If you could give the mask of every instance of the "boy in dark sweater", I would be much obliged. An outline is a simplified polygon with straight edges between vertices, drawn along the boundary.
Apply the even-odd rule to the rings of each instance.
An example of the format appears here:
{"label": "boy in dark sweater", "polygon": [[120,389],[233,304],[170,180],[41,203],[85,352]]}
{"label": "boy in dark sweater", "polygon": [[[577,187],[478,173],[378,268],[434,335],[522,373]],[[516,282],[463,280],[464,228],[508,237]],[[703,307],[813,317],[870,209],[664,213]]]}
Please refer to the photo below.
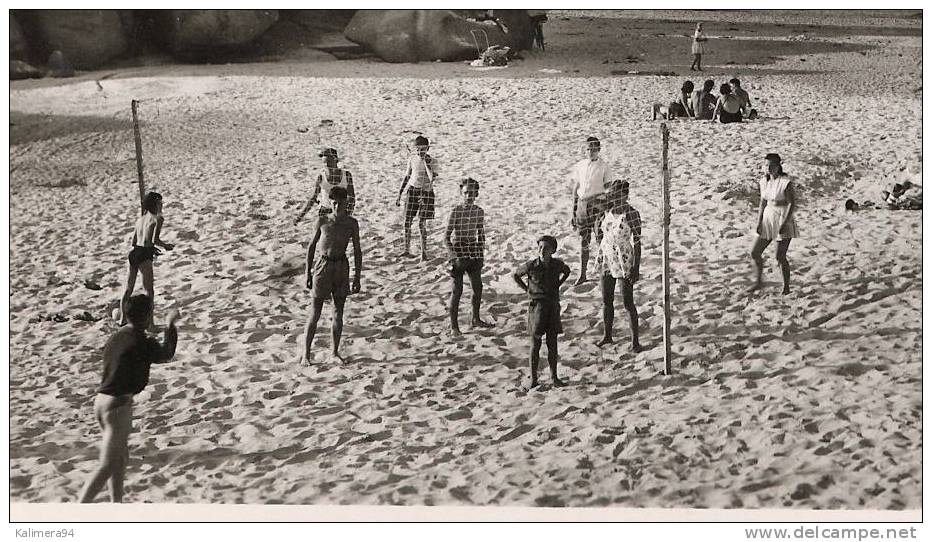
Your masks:
{"label": "boy in dark sweater", "polygon": [[173,358],[177,342],[177,333],[175,322],[179,316],[177,311],[170,312],[163,344],[144,333],[152,311],[152,299],[145,295],[134,295],[126,302],[126,315],[131,325],[120,329],[106,343],[103,354],[103,376],[94,404],[95,416],[103,432],[100,456],[100,466],[82,490],[80,503],[91,502],[106,482],[110,480],[111,502],[122,502],[123,484],[128,457],[128,438],[132,428],[132,417],[133,397],[147,387],[151,363],[165,363]]}
{"label": "boy in dark sweater", "polygon": [[[538,239],[538,257],[524,264],[514,272],[513,277],[517,284],[529,294],[528,331],[531,336],[530,366],[531,376],[530,389],[538,385],[538,370],[542,337],[546,336],[546,340],[551,377],[554,387],[561,387],[565,385],[557,376],[557,362],[558,356],[557,335],[563,331],[560,314],[559,289],[569,276],[572,270],[561,260],[552,257],[557,248],[557,242],[554,237],[546,235]],[[522,278],[527,276],[527,284]]]}

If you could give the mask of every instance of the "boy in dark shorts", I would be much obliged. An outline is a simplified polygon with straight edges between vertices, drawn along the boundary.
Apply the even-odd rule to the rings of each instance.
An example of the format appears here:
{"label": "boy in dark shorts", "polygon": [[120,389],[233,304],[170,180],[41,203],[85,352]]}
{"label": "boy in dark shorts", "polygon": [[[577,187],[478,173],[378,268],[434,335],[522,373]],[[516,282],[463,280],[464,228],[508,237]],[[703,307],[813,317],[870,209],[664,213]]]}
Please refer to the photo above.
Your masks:
{"label": "boy in dark shorts", "polygon": [[427,235],[426,220],[431,220],[435,218],[435,195],[433,184],[439,174],[436,162],[427,152],[429,148],[429,140],[423,136],[418,136],[415,140],[416,153],[410,156],[407,163],[406,170],[396,202],[396,206],[400,206],[402,196],[405,196],[404,211],[404,251],[401,256],[411,256],[410,249],[411,226],[414,218],[418,216],[421,247],[421,261],[427,261],[426,243]]}
{"label": "boy in dark shorts", "polygon": [[[335,358],[341,360],[338,351],[343,325],[343,311],[346,298],[351,293],[357,293],[361,290],[360,277],[362,262],[358,221],[347,214],[347,191],[341,187],[333,187],[328,194],[330,205],[334,212],[317,218],[312,239],[308,245],[306,261],[306,284],[313,298],[312,313],[305,327],[305,344],[299,360],[302,365],[310,366],[311,348],[324,303],[328,299],[332,299],[334,304],[332,327],[332,353]],[[346,254],[347,246],[351,240],[353,244],[355,276],[351,287],[349,279],[349,264]],[[316,254],[319,243],[320,253]]]}
{"label": "boy in dark shorts", "polygon": [[472,291],[472,327],[491,328],[492,324],[482,321],[479,315],[482,293],[481,271],[484,261],[485,232],[484,227],[484,210],[474,203],[479,193],[479,183],[475,179],[467,178],[459,183],[463,202],[452,209],[446,229],[444,239],[450,254],[450,274],[453,280],[449,309],[452,336],[461,336],[458,321],[458,314],[460,299],[463,292],[463,274],[469,275]]}
{"label": "boy in dark shorts", "polygon": [[122,502],[125,473],[128,460],[128,438],[132,428],[132,411],[134,395],[140,393],[148,384],[151,364],[168,362],[174,357],[177,341],[177,331],[175,323],[179,316],[177,310],[170,313],[163,343],[159,344],[155,339],[147,336],[145,331],[151,318],[152,306],[151,297],[144,295],[136,295],[129,298],[125,304],[125,315],[131,325],[120,329],[106,343],[103,353],[104,364],[102,381],[95,398],[94,409],[96,418],[103,432],[100,454],[100,465],[83,489],[80,498],[81,503],[91,502],[109,479],[112,503]]}
{"label": "boy in dark shorts", "polygon": [[587,268],[590,251],[589,247],[594,229],[597,244],[600,240],[600,230],[598,226],[604,211],[604,202],[606,190],[611,182],[611,169],[609,164],[600,157],[601,147],[599,139],[595,137],[587,137],[586,148],[587,157],[576,163],[571,170],[571,179],[573,187],[573,216],[570,222],[580,237],[580,275],[574,283],[578,285],[587,280]]}
{"label": "boy in dark shorts", "polygon": [[[513,277],[517,284],[529,294],[530,299],[528,315],[528,331],[531,336],[530,366],[531,376],[530,389],[538,385],[538,369],[542,337],[546,336],[549,365],[554,388],[566,385],[557,377],[557,364],[558,354],[557,335],[563,331],[560,314],[559,289],[569,276],[572,270],[561,260],[552,257],[557,248],[557,241],[553,236],[545,235],[538,239],[538,257],[524,264],[514,272]],[[529,279],[526,284],[523,279],[525,275]]]}

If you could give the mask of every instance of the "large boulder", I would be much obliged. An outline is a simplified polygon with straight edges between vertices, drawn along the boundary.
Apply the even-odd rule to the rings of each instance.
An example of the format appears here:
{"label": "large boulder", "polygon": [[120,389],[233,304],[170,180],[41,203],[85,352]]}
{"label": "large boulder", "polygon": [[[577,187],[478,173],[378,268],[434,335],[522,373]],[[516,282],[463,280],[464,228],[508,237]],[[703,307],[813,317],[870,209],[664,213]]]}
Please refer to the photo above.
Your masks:
{"label": "large boulder", "polygon": [[15,17],[15,14],[10,13],[10,34],[9,38],[10,52],[10,60],[27,60],[29,51],[25,35]]}
{"label": "large boulder", "polygon": [[197,56],[201,53],[208,54],[214,51],[239,48],[249,44],[261,35],[278,20],[278,10],[169,10],[167,14],[166,26],[163,30],[165,40],[171,52],[185,56]]}
{"label": "large boulder", "polygon": [[20,60],[10,60],[10,80],[18,80],[36,78],[40,78],[44,76],[44,71]]}
{"label": "large boulder", "polygon": [[78,69],[92,69],[100,67],[109,61],[126,53],[129,46],[128,36],[132,26],[132,14],[124,10],[31,10],[28,15],[37,37],[42,42],[40,54],[47,55],[52,51],[58,50],[64,53],[74,67]]}
{"label": "large boulder", "polygon": [[506,46],[516,50],[525,49],[530,45],[532,37],[529,30],[533,28],[527,13],[522,10],[507,10],[507,18],[495,11],[496,20],[475,21],[449,10],[358,10],[344,31],[346,38],[372,51],[383,60],[390,62],[411,62],[441,60],[446,61],[474,59],[480,54],[477,48],[484,50],[487,46],[496,45]]}

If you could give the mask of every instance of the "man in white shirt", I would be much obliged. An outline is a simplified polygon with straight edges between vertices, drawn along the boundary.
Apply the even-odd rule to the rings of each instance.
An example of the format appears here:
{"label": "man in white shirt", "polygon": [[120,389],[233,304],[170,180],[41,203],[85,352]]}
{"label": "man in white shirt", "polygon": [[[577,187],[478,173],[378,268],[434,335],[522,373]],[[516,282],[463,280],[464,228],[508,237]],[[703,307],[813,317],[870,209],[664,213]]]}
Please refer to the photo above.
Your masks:
{"label": "man in white shirt", "polygon": [[589,257],[589,246],[594,228],[597,244],[601,239],[601,232],[599,225],[605,209],[605,195],[611,183],[611,174],[609,165],[600,158],[600,141],[594,137],[588,137],[586,141],[588,157],[576,163],[571,170],[571,176],[573,183],[573,215],[572,224],[581,238],[580,263],[580,276],[574,283],[578,285],[587,280],[587,265]]}

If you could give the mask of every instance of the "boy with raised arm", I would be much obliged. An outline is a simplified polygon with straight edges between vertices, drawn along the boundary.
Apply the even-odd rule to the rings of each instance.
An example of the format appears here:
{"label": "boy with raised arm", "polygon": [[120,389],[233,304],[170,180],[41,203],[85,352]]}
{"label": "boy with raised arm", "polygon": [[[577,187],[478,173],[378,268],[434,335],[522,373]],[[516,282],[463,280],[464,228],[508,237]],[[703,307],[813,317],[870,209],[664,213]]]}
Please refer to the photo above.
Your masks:
{"label": "boy with raised arm", "polygon": [[148,295],[133,295],[125,303],[125,316],[131,325],[120,329],[107,341],[103,353],[103,374],[94,404],[95,417],[103,433],[100,451],[100,465],[84,487],[80,496],[80,503],[90,503],[106,483],[110,481],[111,501],[115,503],[123,502],[123,486],[128,459],[128,438],[132,428],[134,396],[144,390],[148,383],[151,364],[166,363],[174,357],[177,341],[177,331],[175,323],[179,316],[177,311],[170,311],[164,340],[161,344],[153,338],[146,335],[146,328],[151,318],[152,300]]}
{"label": "boy with raised arm", "polygon": [[[347,191],[341,187],[333,187],[328,194],[329,203],[334,212],[317,218],[312,238],[308,245],[306,261],[306,287],[311,290],[312,300],[312,313],[305,327],[305,344],[299,360],[302,365],[310,365],[312,344],[324,303],[328,299],[332,299],[334,304],[332,326],[332,354],[336,359],[341,360],[338,350],[343,328],[343,311],[346,299],[350,292],[358,293],[361,288],[362,251],[360,245],[358,221],[347,214]],[[355,276],[351,287],[349,279],[349,264],[345,249],[351,240],[353,244]]]}
{"label": "boy with raised arm", "polygon": [[347,170],[339,167],[339,158],[337,150],[333,148],[325,148],[318,153],[323,162],[323,168],[317,173],[312,194],[294,221],[295,226],[314,205],[318,204],[318,216],[325,215],[334,212],[330,204],[329,195],[331,189],[338,186],[344,188],[347,192],[347,214],[353,215],[356,199],[355,188],[352,174]]}
{"label": "boy with raised arm", "polygon": [[[530,389],[538,385],[538,369],[542,337],[546,337],[548,352],[548,361],[554,388],[566,385],[557,377],[557,368],[558,352],[557,335],[563,332],[560,313],[559,288],[569,277],[571,270],[562,260],[552,257],[557,248],[557,241],[553,236],[545,235],[537,239],[538,257],[522,265],[514,272],[513,277],[518,286],[529,294],[530,301],[528,312],[528,331],[531,336],[530,364],[531,378]],[[527,276],[527,284],[522,278]]]}
{"label": "boy with raised arm", "polygon": [[453,280],[449,309],[452,336],[461,336],[458,320],[459,303],[463,292],[463,274],[469,275],[472,291],[472,327],[491,328],[492,324],[482,321],[479,315],[482,293],[481,271],[484,261],[485,235],[483,209],[475,204],[479,191],[479,183],[475,179],[467,178],[459,183],[463,202],[455,207],[450,214],[444,237],[450,256],[450,274]]}
{"label": "boy with raised arm", "polygon": [[414,142],[416,152],[409,157],[406,167],[406,171],[396,201],[396,206],[401,205],[401,197],[405,196],[404,211],[404,249],[402,256],[411,257],[410,249],[411,227],[413,220],[417,215],[420,237],[421,258],[424,262],[428,259],[426,247],[427,237],[426,220],[431,220],[435,218],[435,195],[433,184],[439,174],[436,162],[427,152],[429,148],[429,140],[423,136],[417,136]]}

